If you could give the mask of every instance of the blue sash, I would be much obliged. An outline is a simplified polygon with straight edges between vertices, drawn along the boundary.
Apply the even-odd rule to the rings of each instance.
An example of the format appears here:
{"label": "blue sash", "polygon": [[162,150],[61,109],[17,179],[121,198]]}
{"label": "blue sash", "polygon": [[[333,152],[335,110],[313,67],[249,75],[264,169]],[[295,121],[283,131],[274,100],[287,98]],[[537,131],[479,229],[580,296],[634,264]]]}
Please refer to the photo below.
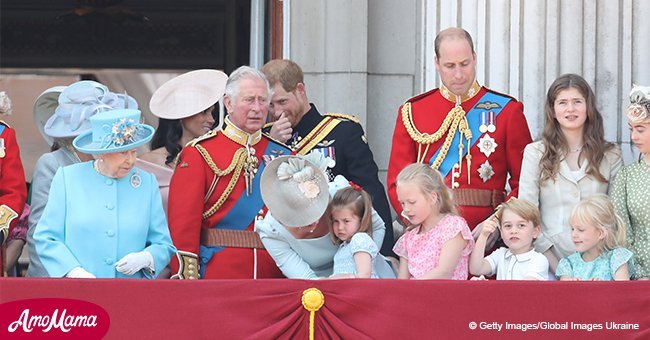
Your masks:
{"label": "blue sash", "polygon": [[[263,157],[253,181],[252,188],[252,192],[249,196],[243,191],[237,201],[224,217],[212,228],[245,230],[255,218],[259,211],[265,206],[261,196],[260,185],[261,175],[266,165]],[[224,249],[226,247],[218,246],[206,246],[200,245],[200,262],[201,260],[200,273],[201,277],[203,277],[206,265],[215,253]],[[266,149],[262,155],[272,155],[276,156],[287,155],[290,153],[285,146],[269,141]]]}
{"label": "blue sash", "polygon": [[0,135],[1,135],[5,128],[5,127],[4,125],[0,123]]}
{"label": "blue sash", "polygon": [[[502,110],[511,99],[510,97],[503,96],[492,92],[488,92],[479,99],[475,105],[466,115],[469,127],[472,133],[472,138],[469,145],[474,146],[482,134],[479,130],[481,123],[481,112],[486,111],[494,112],[495,122],[496,125],[496,118]],[[458,130],[453,138],[448,152],[440,166],[439,170],[444,179],[447,176],[453,167],[458,162],[457,155],[458,145],[463,137]],[[428,161],[431,166],[442,149],[439,148]],[[468,147],[463,148],[463,157],[468,153]]]}

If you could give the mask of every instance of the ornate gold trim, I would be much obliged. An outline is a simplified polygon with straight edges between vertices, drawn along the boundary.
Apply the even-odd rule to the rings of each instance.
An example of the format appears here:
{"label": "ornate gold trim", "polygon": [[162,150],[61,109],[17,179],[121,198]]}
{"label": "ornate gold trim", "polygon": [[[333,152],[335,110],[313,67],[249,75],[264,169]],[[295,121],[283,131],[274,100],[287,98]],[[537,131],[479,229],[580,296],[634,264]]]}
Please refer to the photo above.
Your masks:
{"label": "ornate gold trim", "polygon": [[225,119],[225,127],[223,127],[221,131],[225,136],[238,144],[244,146],[248,145],[252,146],[256,144],[261,140],[262,134],[261,129],[252,134],[250,134],[242,130],[233,124],[227,116]]}
{"label": "ornate gold trim", "polygon": [[472,98],[478,94],[480,89],[480,86],[476,80],[475,80],[470,87],[467,94],[461,95],[459,100],[458,96],[452,92],[443,84],[441,85],[439,90],[442,96],[449,101],[456,104],[459,104]]}
{"label": "ornate gold trim", "polygon": [[[424,163],[427,152],[430,145],[438,141],[446,134],[446,137],[440,152],[432,164],[433,168],[438,169],[445,158],[448,152],[457,130],[464,136],[468,143],[471,141],[472,133],[469,128],[464,109],[458,104],[448,112],[443,122],[438,130],[432,134],[422,133],[416,128],[412,118],[411,106],[411,102],[407,102],[402,105],[401,115],[402,121],[409,136],[418,144],[418,153],[417,162]],[[459,154],[462,152],[463,144],[459,143]],[[421,152],[422,145],[426,145],[424,152]]]}
{"label": "ornate gold trim", "polygon": [[232,173],[231,178],[227,186],[215,204],[202,214],[202,219],[205,220],[214,214],[223,204],[227,198],[232,192],[241,174],[245,162],[248,155],[246,148],[241,148],[236,151],[230,164],[226,169],[219,169],[212,159],[207,150],[199,144],[195,146],[199,152],[216,176],[221,177]]}
{"label": "ornate gold trim", "polygon": [[298,154],[302,155],[306,155],[309,151],[332,131],[341,121],[333,117],[326,117],[304,138],[295,146],[294,151]]}
{"label": "ornate gold trim", "polygon": [[176,254],[179,262],[179,272],[171,276],[171,279],[199,279],[199,269],[198,256],[193,253],[179,250]]}
{"label": "ornate gold trim", "polygon": [[360,123],[359,119],[353,115],[342,113],[326,113],[323,115],[327,116],[344,119],[352,121],[356,123]]}

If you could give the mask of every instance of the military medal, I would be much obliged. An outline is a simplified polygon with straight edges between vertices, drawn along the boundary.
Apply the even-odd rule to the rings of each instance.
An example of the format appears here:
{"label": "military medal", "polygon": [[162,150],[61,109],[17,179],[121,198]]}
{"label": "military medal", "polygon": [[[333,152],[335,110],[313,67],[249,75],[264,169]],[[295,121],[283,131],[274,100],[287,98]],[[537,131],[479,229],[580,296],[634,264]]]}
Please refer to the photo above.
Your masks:
{"label": "military medal", "polygon": [[484,133],[488,131],[487,122],[487,116],[486,118],[487,113],[486,111],[482,111],[481,114],[481,123],[479,128],[479,132]]}
{"label": "military medal", "polygon": [[140,187],[141,183],[141,178],[138,172],[136,170],[133,175],[132,175],[130,179],[130,183],[133,188],[137,188]]}
{"label": "military medal", "polygon": [[4,158],[6,154],[5,149],[5,147],[4,138],[0,138],[0,158]]}
{"label": "military medal", "polygon": [[487,131],[491,133],[493,133],[496,131],[495,120],[494,112],[490,111],[489,114],[489,123],[487,127]]}
{"label": "military medal", "polygon": [[495,141],[490,135],[486,133],[479,141],[478,145],[481,152],[487,156],[485,157],[488,157],[493,153],[495,152],[496,148],[498,145]]}
{"label": "military medal", "polygon": [[483,181],[483,182],[487,182],[495,173],[492,166],[487,159],[479,168],[478,170],[479,176]]}

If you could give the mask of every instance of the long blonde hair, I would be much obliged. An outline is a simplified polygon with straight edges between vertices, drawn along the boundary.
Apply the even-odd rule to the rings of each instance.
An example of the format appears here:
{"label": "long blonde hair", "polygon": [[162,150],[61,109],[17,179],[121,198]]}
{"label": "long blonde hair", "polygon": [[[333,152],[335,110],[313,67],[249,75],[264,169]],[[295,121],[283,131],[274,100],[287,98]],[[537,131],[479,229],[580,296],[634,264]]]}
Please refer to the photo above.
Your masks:
{"label": "long blonde hair", "polygon": [[625,245],[626,237],[626,228],[624,222],[615,212],[614,206],[608,196],[604,194],[596,194],[585,199],[577,204],[572,211],[570,219],[572,225],[574,224],[590,225],[595,227],[605,234],[605,237],[600,241],[600,245],[606,250],[611,250]]}
{"label": "long blonde hair", "polygon": [[457,209],[453,200],[451,190],[446,186],[440,173],[436,170],[432,168],[427,164],[419,163],[414,163],[405,167],[397,176],[397,187],[402,183],[409,182],[415,183],[423,193],[428,194],[437,193],[437,203],[440,214],[458,214]]}
{"label": "long blonde hair", "polygon": [[601,182],[607,183],[609,181],[599,172],[599,167],[606,151],[612,149],[615,145],[606,141],[604,135],[603,118],[596,106],[595,96],[590,86],[581,76],[574,74],[564,74],[556,79],[549,87],[545,104],[545,123],[542,134],[542,140],[544,144],[544,152],[540,161],[541,172],[540,177],[541,182],[555,179],[559,171],[560,162],[569,149],[567,141],[555,116],[554,105],[557,97],[561,91],[573,88],[579,91],[584,98],[587,108],[587,115],[583,130],[583,138],[584,144],[581,150],[588,163],[586,173]]}

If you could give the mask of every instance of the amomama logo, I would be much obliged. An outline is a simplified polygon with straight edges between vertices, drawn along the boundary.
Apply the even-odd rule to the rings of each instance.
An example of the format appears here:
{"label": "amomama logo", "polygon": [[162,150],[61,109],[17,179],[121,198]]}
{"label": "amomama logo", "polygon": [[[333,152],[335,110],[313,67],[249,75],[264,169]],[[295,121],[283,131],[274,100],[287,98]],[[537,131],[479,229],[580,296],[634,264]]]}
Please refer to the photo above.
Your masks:
{"label": "amomama logo", "polygon": [[93,303],[82,300],[51,298],[19,300],[6,303],[0,305],[0,338],[51,338],[56,337],[94,339],[100,339],[107,333],[110,323],[109,315],[103,308]]}

